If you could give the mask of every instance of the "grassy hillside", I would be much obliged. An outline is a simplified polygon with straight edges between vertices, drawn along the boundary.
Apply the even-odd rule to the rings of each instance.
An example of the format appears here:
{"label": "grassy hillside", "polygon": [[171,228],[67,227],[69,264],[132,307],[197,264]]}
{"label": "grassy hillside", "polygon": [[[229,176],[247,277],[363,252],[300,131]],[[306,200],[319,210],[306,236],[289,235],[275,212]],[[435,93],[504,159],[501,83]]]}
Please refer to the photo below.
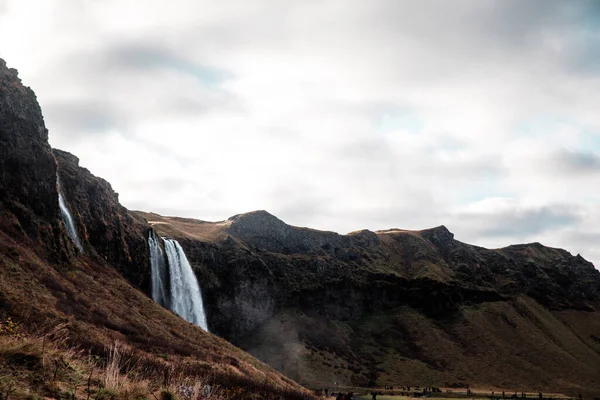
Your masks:
{"label": "grassy hillside", "polygon": [[[24,395],[56,396],[74,388],[82,395],[86,393],[88,371],[97,379],[95,393],[107,389],[101,381],[110,348],[120,342],[126,349],[127,358],[118,369],[133,386],[150,387],[141,397],[149,397],[152,390],[159,391],[164,387],[173,389],[186,382],[203,382],[220,386],[240,393],[261,393],[265,396],[277,397],[284,392],[301,399],[307,395],[301,387],[229,343],[192,325],[156,304],[143,293],[133,287],[110,266],[83,256],[74,258],[68,263],[50,264],[39,257],[30,249],[17,243],[10,237],[0,231],[0,313],[4,329],[0,334],[0,374],[6,387],[15,382],[14,398]],[[58,378],[51,379],[57,361],[67,363],[58,368]],[[7,328],[13,323],[17,328],[12,331]]]}

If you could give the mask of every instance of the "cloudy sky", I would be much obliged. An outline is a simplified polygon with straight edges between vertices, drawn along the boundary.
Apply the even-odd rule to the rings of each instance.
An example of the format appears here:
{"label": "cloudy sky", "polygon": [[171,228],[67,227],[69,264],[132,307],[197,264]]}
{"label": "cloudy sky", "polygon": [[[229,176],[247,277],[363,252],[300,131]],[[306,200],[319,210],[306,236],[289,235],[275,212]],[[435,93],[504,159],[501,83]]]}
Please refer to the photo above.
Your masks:
{"label": "cloudy sky", "polygon": [[358,229],[424,228],[445,224],[459,240],[489,247],[536,241],[578,253],[600,266],[600,3],[596,1],[493,1],[309,0],[305,1],[233,0],[0,0],[0,54],[36,92],[43,110],[52,146],[75,153],[87,169],[111,182],[125,207],[216,221],[241,212],[264,208],[291,224],[345,232]]}

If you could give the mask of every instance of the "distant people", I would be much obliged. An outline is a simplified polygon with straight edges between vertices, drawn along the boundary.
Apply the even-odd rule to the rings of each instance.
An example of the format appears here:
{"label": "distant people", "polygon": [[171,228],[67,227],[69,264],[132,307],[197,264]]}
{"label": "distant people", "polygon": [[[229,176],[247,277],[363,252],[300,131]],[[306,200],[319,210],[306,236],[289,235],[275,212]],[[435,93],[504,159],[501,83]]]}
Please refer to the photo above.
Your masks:
{"label": "distant people", "polygon": [[502,395],[503,400],[505,397],[505,393],[503,390]]}
{"label": "distant people", "polygon": [[342,393],[340,391],[336,397],[336,400],[343,400],[343,396],[344,397]]}
{"label": "distant people", "polygon": [[377,396],[377,392],[373,391],[371,394],[372,396],[372,400],[376,400]]}
{"label": "distant people", "polygon": [[542,399],[543,397],[541,391],[539,394],[539,399]]}

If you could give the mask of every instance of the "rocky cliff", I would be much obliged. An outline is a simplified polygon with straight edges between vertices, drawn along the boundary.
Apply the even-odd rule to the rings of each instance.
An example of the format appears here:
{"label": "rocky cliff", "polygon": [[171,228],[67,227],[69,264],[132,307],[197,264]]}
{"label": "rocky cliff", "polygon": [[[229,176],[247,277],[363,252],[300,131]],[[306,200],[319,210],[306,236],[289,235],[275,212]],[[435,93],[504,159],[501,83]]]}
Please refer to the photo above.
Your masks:
{"label": "rocky cliff", "polygon": [[0,59],[0,219],[4,230],[17,240],[33,243],[43,243],[43,246],[36,246],[40,252],[57,259],[65,256],[61,249],[67,244],[61,240],[63,236],[59,222],[58,195],[56,185],[56,165],[48,140],[48,133],[35,94],[27,87],[23,86],[15,69],[8,69],[4,60]]}
{"label": "rocky cliff", "polygon": [[334,383],[358,384],[489,385],[516,387],[534,390],[551,387],[562,390],[599,389],[600,343],[595,338],[600,337],[600,274],[592,264],[563,250],[549,248],[536,243],[491,250],[462,243],[444,226],[420,231],[392,230],[376,232],[362,231],[344,235],[290,226],[265,211],[257,211],[214,223],[167,217],[136,212],[137,216],[146,218],[160,234],[176,237],[180,241],[195,269],[203,290],[211,329],[292,377],[312,384],[329,385]]}
{"label": "rocky cliff", "polygon": [[114,266],[128,279],[136,286],[148,292],[150,283],[149,256],[147,242],[147,234],[150,226],[144,221],[135,220],[119,202],[118,197],[108,182],[91,174],[89,170],[79,166],[79,160],[75,155],[56,149],[51,150],[58,164],[58,174],[64,194],[79,228],[83,244],[92,254],[97,256]]}
{"label": "rocky cliff", "polygon": [[[298,398],[305,395],[296,384],[223,340],[189,324],[149,300],[149,264],[146,240],[150,226],[162,235],[179,239],[203,288],[210,329],[296,380],[313,385],[480,385],[540,391],[553,390],[600,394],[600,273],[582,257],[535,243],[491,250],[462,243],[444,226],[421,231],[393,230],[374,232],[364,230],[345,235],[291,226],[265,211],[240,214],[216,223],[125,210],[109,184],[80,166],[76,156],[49,147],[42,114],[32,91],[22,85],[15,72],[0,59],[0,325],[8,315],[19,322],[24,334],[35,335],[60,327],[66,332],[63,340],[102,356],[106,346],[116,340],[128,343],[145,362],[146,380],[168,375],[177,364],[182,375],[190,371],[262,387],[263,393],[291,393]],[[79,253],[67,235],[58,210],[58,179],[77,225],[85,253]],[[13,374],[16,365],[0,353],[0,375]],[[40,385],[38,370],[25,372],[33,385]],[[46,396],[53,388],[48,384],[38,392]],[[273,388],[260,386],[266,379],[275,383]]]}
{"label": "rocky cliff", "polygon": [[[22,85],[15,70],[8,68],[0,58],[0,377],[0,389],[12,398],[75,398],[75,394],[116,399],[146,398],[159,395],[162,387],[178,388],[204,382],[208,390],[227,389],[230,397],[240,399],[249,397],[311,399],[311,395],[297,384],[224,340],[190,324],[152,301],[141,289],[147,290],[150,276],[146,235],[149,227],[145,221],[130,216],[109,184],[78,165],[78,159],[71,154],[50,148],[42,114],[32,91]],[[78,251],[68,236],[59,211],[58,180],[76,222],[84,251]],[[107,386],[105,363],[110,358],[108,348],[121,345],[122,364],[112,373],[112,387]]]}

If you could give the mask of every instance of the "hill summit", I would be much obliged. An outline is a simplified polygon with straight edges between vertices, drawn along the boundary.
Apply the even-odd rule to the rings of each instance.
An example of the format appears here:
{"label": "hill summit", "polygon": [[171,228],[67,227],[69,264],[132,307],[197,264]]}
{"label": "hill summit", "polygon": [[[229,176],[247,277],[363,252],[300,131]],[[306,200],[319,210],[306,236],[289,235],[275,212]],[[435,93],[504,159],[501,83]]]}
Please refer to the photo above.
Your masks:
{"label": "hill summit", "polygon": [[405,381],[434,386],[491,385],[541,391],[545,388],[575,392],[594,392],[600,383],[596,371],[600,361],[600,318],[600,274],[591,263],[564,250],[546,247],[537,243],[515,245],[500,249],[488,249],[459,242],[445,226],[417,231],[394,229],[373,232],[365,230],[344,235],[289,225],[265,211],[253,211],[215,223],[133,212],[136,217],[154,221],[154,229],[179,238],[203,286],[211,324],[216,332],[291,377],[307,384],[324,386],[336,381],[351,385],[397,385]]}

